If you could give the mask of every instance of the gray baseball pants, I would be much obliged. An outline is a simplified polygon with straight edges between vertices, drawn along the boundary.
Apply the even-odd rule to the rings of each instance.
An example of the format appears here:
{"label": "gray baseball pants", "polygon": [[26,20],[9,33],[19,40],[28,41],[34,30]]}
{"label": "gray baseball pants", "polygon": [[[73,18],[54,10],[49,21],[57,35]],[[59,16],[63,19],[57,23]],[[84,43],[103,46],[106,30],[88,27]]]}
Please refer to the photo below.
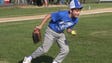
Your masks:
{"label": "gray baseball pants", "polygon": [[56,58],[55,57],[54,61],[61,63],[67,55],[69,52],[69,47],[66,40],[64,33],[57,33],[53,31],[53,30],[48,27],[46,30],[45,36],[44,39],[42,46],[38,47],[36,51],[33,52],[31,56],[33,57],[31,58],[35,58],[40,56],[44,54],[45,52],[46,54],[52,45],[55,39],[60,49],[60,51]]}

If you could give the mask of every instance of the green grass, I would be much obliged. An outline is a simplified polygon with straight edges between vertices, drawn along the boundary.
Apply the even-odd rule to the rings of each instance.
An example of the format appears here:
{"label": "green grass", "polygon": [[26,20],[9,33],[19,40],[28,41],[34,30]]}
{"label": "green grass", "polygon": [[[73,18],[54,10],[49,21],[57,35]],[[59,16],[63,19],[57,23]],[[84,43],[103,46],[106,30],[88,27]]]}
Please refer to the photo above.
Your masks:
{"label": "green grass", "polygon": [[[7,8],[2,8],[1,6],[0,10],[0,18],[7,17],[11,17],[24,16],[37,15],[45,14],[50,13],[55,11],[68,9],[68,5],[67,7],[58,7],[44,8],[24,8],[14,7],[10,8],[9,6],[9,8],[5,7]],[[89,4],[84,4],[84,10],[88,10],[90,5],[91,9],[104,8],[112,7],[112,3],[108,3],[94,4],[96,3],[92,4],[93,3]]]}
{"label": "green grass", "polygon": [[100,4],[92,3],[94,4],[90,3],[88,4],[84,4],[84,10],[88,10],[90,6],[91,9],[95,9],[104,8],[110,8],[108,7],[112,8],[112,3],[98,3]]}
{"label": "green grass", "polygon": [[[111,28],[112,22],[112,17],[111,19],[112,13],[105,13],[103,14],[99,14],[89,15],[81,16],[79,22],[77,26],[76,24],[77,32],[77,36],[73,36],[69,34],[66,34],[67,38],[69,42],[70,48],[70,52],[69,54],[63,62],[64,63],[112,63],[112,54],[111,56],[112,50],[112,38],[111,40],[112,34],[112,26]],[[15,22],[5,23],[1,23],[0,26],[0,59],[0,63],[6,63],[4,62],[13,63],[18,63],[18,61],[22,60],[24,56],[30,55],[41,43],[37,44],[36,45],[32,43],[32,40],[31,35],[34,27],[39,24],[41,20],[30,20],[32,21]],[[38,61],[42,63],[50,63],[53,57],[54,58],[56,56],[59,50],[59,49],[55,43],[47,54],[44,54],[47,56],[42,56]],[[45,25],[42,31],[43,35],[46,27]],[[36,60],[32,63],[37,63]]]}

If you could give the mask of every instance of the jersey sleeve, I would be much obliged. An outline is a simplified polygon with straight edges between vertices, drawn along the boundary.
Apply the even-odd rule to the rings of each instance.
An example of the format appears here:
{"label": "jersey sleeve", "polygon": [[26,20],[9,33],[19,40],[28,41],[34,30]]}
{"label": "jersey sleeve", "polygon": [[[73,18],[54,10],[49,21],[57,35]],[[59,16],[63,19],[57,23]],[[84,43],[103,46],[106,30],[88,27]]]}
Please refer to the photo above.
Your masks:
{"label": "jersey sleeve", "polygon": [[74,24],[70,27],[69,28],[71,29],[77,24],[79,19],[77,18],[74,22]]}
{"label": "jersey sleeve", "polygon": [[58,21],[60,18],[60,16],[59,11],[57,12],[51,13],[51,20],[54,22]]}

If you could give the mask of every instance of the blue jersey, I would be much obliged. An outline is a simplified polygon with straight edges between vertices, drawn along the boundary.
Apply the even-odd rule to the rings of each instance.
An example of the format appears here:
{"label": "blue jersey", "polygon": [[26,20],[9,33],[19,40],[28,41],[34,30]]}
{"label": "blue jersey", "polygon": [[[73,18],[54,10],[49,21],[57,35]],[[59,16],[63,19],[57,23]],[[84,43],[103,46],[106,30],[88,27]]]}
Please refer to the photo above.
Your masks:
{"label": "blue jersey", "polygon": [[60,33],[64,31],[65,29],[70,28],[72,29],[74,25],[78,23],[78,18],[73,18],[69,17],[69,11],[59,11],[57,12],[51,13],[51,21],[49,23],[49,27],[56,32]]}

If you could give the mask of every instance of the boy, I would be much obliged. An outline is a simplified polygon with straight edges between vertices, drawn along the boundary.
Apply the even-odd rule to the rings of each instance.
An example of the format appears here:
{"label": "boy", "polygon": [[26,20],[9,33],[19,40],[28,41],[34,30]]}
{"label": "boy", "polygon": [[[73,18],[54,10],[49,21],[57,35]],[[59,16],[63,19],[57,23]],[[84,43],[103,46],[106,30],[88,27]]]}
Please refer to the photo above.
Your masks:
{"label": "boy", "polygon": [[24,59],[23,63],[31,63],[31,60],[35,58],[40,56],[48,51],[52,45],[54,40],[56,40],[56,41],[58,44],[60,48],[60,51],[56,58],[54,59],[52,63],[61,63],[67,55],[69,52],[69,47],[67,43],[66,38],[64,34],[64,30],[66,29],[68,33],[71,33],[72,29],[74,26],[75,25],[76,25],[78,21],[78,17],[80,13],[80,12],[83,7],[78,0],[72,0],[70,3],[70,10],[68,11],[60,11],[49,14],[44,18],[39,26],[36,26],[36,28],[39,28],[41,30],[45,23],[50,19],[51,19],[48,25],[45,35],[44,40],[42,46],[41,46],[29,56],[24,58]]}

